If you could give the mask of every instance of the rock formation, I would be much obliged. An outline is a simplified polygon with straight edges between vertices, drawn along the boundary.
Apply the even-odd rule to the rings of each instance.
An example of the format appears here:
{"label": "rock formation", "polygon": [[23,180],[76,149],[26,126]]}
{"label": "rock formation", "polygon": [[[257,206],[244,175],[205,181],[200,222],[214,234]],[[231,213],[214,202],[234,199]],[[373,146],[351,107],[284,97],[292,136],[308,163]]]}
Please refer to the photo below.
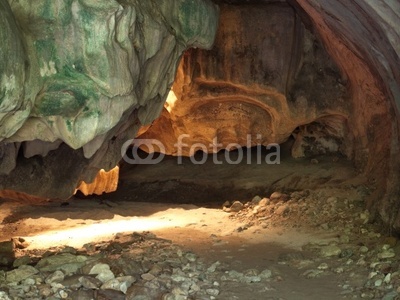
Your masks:
{"label": "rock formation", "polygon": [[80,181],[91,182],[100,168],[108,170],[116,166],[121,157],[120,150],[123,143],[134,136],[141,126],[151,122],[158,116],[175,75],[176,65],[183,51],[189,47],[212,47],[218,20],[218,8],[208,0],[144,1],[111,1],[101,2],[89,0],[65,1],[12,1],[0,0],[0,35],[3,42],[0,53],[0,189],[13,189],[38,196],[67,198],[72,194]]}
{"label": "rock formation", "polygon": [[[368,207],[394,229],[400,230],[399,173],[400,43],[400,5],[397,1],[331,0],[244,1],[239,0],[193,0],[147,1],[123,0],[100,3],[91,0],[47,1],[0,1],[0,35],[3,41],[0,51],[0,189],[10,189],[44,197],[69,197],[81,181],[91,183],[100,169],[111,170],[121,158],[121,146],[141,129],[141,138],[156,138],[164,144],[166,153],[177,155],[189,155],[201,142],[209,152],[234,145],[245,146],[283,142],[294,136],[293,156],[297,157],[332,152],[337,152],[354,161],[357,168],[368,176],[370,197]],[[175,72],[182,53],[189,47],[196,47],[185,52],[167,103],[163,106],[175,77]],[[181,153],[174,146],[181,134],[186,134]],[[220,6],[220,19],[217,33],[218,10]],[[201,50],[211,48],[216,34],[215,45],[210,51]]]}
{"label": "rock formation", "polygon": [[[284,142],[294,133],[298,139],[292,154],[297,157],[304,156],[306,150],[305,139],[311,135],[306,129],[313,126],[313,135],[323,135],[326,139],[331,138],[320,150],[325,151],[341,152],[351,158],[353,145],[348,139],[348,121],[350,113],[349,94],[346,88],[347,83],[318,40],[304,25],[290,5],[267,5],[245,5],[241,6],[221,5],[220,24],[214,47],[210,52],[197,49],[187,51],[180,65],[176,79],[162,115],[142,137],[159,139],[166,147],[166,153],[190,155],[196,150],[196,143],[207,144],[209,152],[222,150],[234,143],[243,146]],[[178,136],[187,135],[182,141],[182,150],[175,146]],[[215,147],[214,138],[220,147]]]}
{"label": "rock formation", "polygon": [[[196,149],[210,152],[232,147],[231,143],[246,146],[257,144],[282,143],[292,135],[295,139],[291,154],[296,157],[333,152],[338,152],[354,161],[356,167],[369,177],[369,209],[380,214],[381,218],[393,228],[400,230],[399,180],[399,149],[400,67],[400,4],[392,1],[357,1],[299,0],[286,2],[282,1],[221,1],[220,24],[214,48],[210,51],[196,49],[187,51],[179,68],[178,75],[161,116],[140,138],[155,138],[163,142],[168,153],[175,155],[182,153],[190,156]],[[179,147],[174,145],[181,134],[187,134]],[[197,143],[206,144],[207,148],[202,147]]]}

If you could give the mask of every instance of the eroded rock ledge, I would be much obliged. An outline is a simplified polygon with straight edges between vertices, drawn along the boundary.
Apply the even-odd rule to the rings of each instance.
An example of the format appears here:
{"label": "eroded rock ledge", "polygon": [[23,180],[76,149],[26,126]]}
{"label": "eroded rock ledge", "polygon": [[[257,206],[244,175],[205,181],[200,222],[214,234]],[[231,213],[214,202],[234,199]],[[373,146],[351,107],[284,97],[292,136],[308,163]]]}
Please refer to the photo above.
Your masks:
{"label": "eroded rock ledge", "polygon": [[210,48],[213,42],[218,20],[218,8],[208,0],[146,1],[109,1],[102,3],[90,0],[68,1],[12,1],[0,0],[1,27],[0,33],[3,43],[0,53],[0,189],[12,189],[39,196],[65,198],[71,196],[80,181],[91,182],[99,169],[109,170],[117,164],[121,157],[120,148],[125,141],[134,137],[138,128],[153,121],[159,114],[175,76],[176,66],[183,51],[189,47]]}

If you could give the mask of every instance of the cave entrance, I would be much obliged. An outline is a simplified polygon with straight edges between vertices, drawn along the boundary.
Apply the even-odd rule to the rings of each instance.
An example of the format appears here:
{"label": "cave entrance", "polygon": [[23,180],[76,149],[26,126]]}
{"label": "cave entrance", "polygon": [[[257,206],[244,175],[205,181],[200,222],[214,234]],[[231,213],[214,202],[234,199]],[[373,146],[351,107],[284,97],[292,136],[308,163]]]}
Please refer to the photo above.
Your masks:
{"label": "cave entrance", "polygon": [[187,157],[166,155],[158,153],[148,153],[135,147],[128,150],[126,159],[121,161],[119,186],[116,192],[104,194],[102,198],[118,201],[156,202],[182,204],[192,204],[206,207],[221,208],[224,203],[238,201],[245,203],[251,201],[255,196],[268,197],[274,192],[289,194],[296,191],[319,188],[322,184],[338,183],[354,176],[351,165],[340,153],[310,158],[295,159],[291,157],[291,148],[294,142],[294,138],[290,137],[287,142],[280,145],[274,144],[267,147],[260,145],[251,148],[241,147],[231,151],[223,150],[213,153],[206,153],[201,150],[195,151],[192,156]]}

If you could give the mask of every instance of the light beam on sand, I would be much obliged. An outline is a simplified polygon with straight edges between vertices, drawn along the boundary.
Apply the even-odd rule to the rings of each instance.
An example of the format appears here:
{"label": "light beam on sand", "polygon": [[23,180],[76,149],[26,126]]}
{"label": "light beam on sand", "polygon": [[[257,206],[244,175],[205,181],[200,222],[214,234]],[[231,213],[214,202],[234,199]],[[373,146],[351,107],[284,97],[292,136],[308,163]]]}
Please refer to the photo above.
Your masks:
{"label": "light beam on sand", "polygon": [[118,233],[154,230],[180,225],[170,220],[165,220],[154,218],[132,218],[134,219],[122,220],[104,220],[98,223],[87,225],[82,225],[73,228],[61,230],[51,231],[38,235],[23,238],[30,244],[29,249],[44,249],[62,245],[74,247],[81,247],[86,243],[103,241],[111,238]]}

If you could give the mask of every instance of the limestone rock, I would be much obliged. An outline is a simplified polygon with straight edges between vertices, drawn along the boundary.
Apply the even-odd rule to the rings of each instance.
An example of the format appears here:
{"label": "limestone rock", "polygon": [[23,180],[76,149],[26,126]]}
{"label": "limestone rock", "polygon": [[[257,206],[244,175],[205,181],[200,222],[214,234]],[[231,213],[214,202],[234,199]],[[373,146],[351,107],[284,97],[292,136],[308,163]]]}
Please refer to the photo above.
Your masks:
{"label": "limestone rock", "polygon": [[71,273],[75,271],[84,265],[87,257],[80,255],[75,256],[69,253],[63,253],[51,256],[43,258],[37,263],[36,268],[42,271],[48,271],[50,272],[58,270],[63,270],[67,273]]}
{"label": "limestone rock", "polygon": [[229,211],[232,212],[238,212],[244,208],[244,206],[240,201],[236,201],[230,206]]}
{"label": "limestone rock", "polygon": [[98,279],[91,276],[81,276],[79,279],[79,281],[82,285],[84,288],[91,289],[97,289],[102,285],[102,281],[101,281]]}
{"label": "limestone rock", "polygon": [[23,265],[13,270],[6,273],[6,281],[10,283],[17,283],[29,277],[38,273],[39,273],[39,270],[31,266],[27,265]]}
{"label": "limestone rock", "polygon": [[[129,1],[123,4],[115,0],[104,3],[89,1],[50,3],[43,0],[33,2],[0,0],[1,11],[0,36],[4,42],[0,52],[0,188],[20,191],[37,196],[67,198],[72,195],[79,182],[91,182],[100,169],[109,170],[116,166],[122,155],[121,149],[124,144],[128,145],[141,125],[149,124],[159,115],[174,77],[177,63],[183,51],[190,46],[210,48],[213,42],[218,22],[218,8],[210,0],[139,1]],[[25,157],[17,157],[20,147]]]}
{"label": "limestone rock", "polygon": [[325,257],[338,256],[342,251],[339,246],[333,245],[328,245],[330,246],[325,246],[321,248],[321,256]]}

